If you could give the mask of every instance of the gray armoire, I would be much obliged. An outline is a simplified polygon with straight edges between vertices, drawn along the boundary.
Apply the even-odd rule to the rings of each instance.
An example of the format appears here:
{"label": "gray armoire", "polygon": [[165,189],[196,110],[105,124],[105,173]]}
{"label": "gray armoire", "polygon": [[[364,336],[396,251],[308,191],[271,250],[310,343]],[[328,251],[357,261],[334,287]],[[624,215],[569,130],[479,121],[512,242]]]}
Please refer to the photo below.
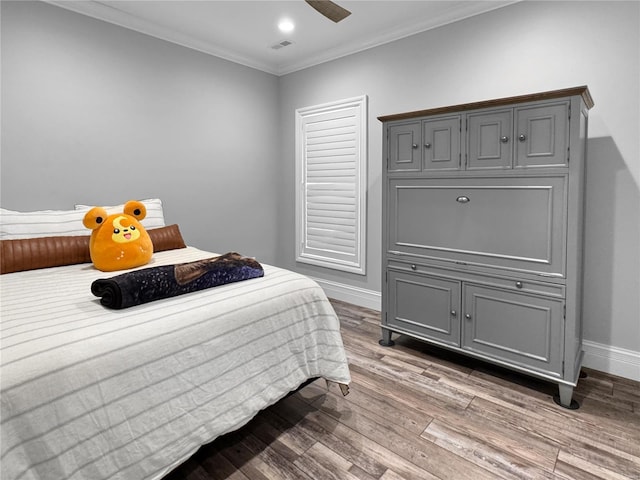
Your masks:
{"label": "gray armoire", "polygon": [[584,185],[588,111],[594,104],[586,86],[378,117],[383,123],[383,242],[382,345],[392,345],[392,333],[403,334],[559,384],[557,402],[568,408],[578,408],[571,395],[579,377],[583,353],[581,316]]}

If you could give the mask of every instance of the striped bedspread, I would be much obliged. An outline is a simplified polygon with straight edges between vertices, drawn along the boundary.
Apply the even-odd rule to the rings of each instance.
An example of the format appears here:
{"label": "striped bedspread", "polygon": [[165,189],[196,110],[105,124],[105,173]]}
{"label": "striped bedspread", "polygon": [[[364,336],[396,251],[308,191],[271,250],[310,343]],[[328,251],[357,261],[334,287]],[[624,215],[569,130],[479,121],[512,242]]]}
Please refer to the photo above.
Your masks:
{"label": "striped bedspread", "polygon": [[[260,410],[278,400],[310,377],[323,377],[334,382],[349,383],[350,377],[337,317],[319,286],[306,277],[264,264],[265,276],[121,310],[108,310],[90,292],[91,281],[106,275],[85,264],[7,274],[0,277],[1,443],[1,479],[159,479],[192,454],[201,445],[248,422]],[[190,247],[155,254],[150,267],[210,258],[214,254]]]}

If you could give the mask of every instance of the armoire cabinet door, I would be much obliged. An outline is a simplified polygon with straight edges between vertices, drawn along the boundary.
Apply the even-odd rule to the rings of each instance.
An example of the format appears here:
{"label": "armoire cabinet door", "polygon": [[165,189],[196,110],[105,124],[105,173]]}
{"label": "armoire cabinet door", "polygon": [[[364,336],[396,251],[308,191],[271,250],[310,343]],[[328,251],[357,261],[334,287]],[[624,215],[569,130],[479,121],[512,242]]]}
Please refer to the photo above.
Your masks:
{"label": "armoire cabinet door", "polygon": [[566,165],[568,158],[568,102],[549,105],[524,107],[516,109],[516,150],[516,167],[557,166]]}
{"label": "armoire cabinet door", "polygon": [[547,298],[523,294],[472,284],[464,284],[464,307],[462,348],[529,369],[562,375],[562,364],[564,336],[563,331],[563,302],[559,299]]}
{"label": "armoire cabinet door", "polygon": [[421,126],[420,122],[391,125],[388,130],[388,171],[421,171],[422,153]]}
{"label": "armoire cabinet door", "polygon": [[425,170],[456,170],[460,168],[461,138],[461,116],[451,116],[453,117],[438,118],[431,120],[423,121],[423,131],[424,165]]}
{"label": "armoire cabinet door", "polygon": [[512,168],[512,162],[513,138],[512,140],[513,114],[512,109],[498,111],[473,113],[467,116],[468,141],[467,158],[467,169],[491,169]]}
{"label": "armoire cabinet door", "polygon": [[388,274],[387,286],[388,292],[388,309],[387,324],[423,338],[432,339],[444,344],[459,346],[460,340],[460,324],[459,320],[460,294],[460,282],[429,276],[416,275],[390,270]]}

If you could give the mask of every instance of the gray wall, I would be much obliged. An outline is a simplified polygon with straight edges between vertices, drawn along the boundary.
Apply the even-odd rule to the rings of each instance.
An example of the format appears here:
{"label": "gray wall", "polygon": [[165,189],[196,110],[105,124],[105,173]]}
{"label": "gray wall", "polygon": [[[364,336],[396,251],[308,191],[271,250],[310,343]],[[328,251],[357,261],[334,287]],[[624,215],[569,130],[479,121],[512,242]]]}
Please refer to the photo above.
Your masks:
{"label": "gray wall", "polygon": [[[585,339],[640,352],[640,154],[638,141],[640,93],[640,4],[636,2],[522,2],[504,8],[282,77],[280,83],[281,101],[282,171],[287,173],[280,182],[281,229],[286,232],[278,251],[278,263],[318,278],[376,291],[381,289],[381,204],[382,128],[377,116],[588,84],[596,105],[591,111],[586,210],[585,246],[586,250],[584,318]],[[294,109],[363,94],[369,96],[369,187],[367,276],[363,277],[295,263],[294,244]]]}
{"label": "gray wall", "polygon": [[48,208],[67,209],[78,203],[105,205],[118,204],[132,198],[160,197],[164,202],[166,222],[179,224],[188,244],[217,252],[235,250],[273,263],[278,241],[276,228],[278,207],[273,185],[278,176],[279,129],[275,120],[278,110],[278,77],[268,74],[39,2],[2,2],[2,130],[1,203],[4,208],[23,210]]}
{"label": "gray wall", "polygon": [[[640,192],[640,111],[640,4],[636,2],[524,2],[279,78],[41,3],[2,1],[2,149],[0,204],[12,209],[69,208],[75,203],[112,204],[131,198],[162,197],[168,223],[179,223],[189,244],[219,252],[233,249],[319,278],[380,292],[381,126],[375,117],[387,114],[588,84],[597,106],[591,111],[587,188],[585,310],[585,338],[593,342],[640,352]],[[363,277],[295,263],[294,234],[294,109],[363,94],[369,96],[368,273]]]}

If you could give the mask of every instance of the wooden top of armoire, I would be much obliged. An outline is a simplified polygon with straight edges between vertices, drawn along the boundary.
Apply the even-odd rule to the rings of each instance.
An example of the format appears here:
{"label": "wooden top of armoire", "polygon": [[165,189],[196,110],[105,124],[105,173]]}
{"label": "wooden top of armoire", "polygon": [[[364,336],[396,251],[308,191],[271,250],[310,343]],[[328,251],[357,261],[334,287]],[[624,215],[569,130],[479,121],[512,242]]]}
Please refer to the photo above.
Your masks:
{"label": "wooden top of armoire", "polygon": [[520,103],[538,101],[580,95],[588,109],[592,108],[594,104],[593,100],[587,86],[576,87],[537,93],[530,94],[463,104],[402,113],[382,116],[377,118],[382,122],[408,119],[438,114],[443,114],[492,107],[504,106],[516,103]]}

